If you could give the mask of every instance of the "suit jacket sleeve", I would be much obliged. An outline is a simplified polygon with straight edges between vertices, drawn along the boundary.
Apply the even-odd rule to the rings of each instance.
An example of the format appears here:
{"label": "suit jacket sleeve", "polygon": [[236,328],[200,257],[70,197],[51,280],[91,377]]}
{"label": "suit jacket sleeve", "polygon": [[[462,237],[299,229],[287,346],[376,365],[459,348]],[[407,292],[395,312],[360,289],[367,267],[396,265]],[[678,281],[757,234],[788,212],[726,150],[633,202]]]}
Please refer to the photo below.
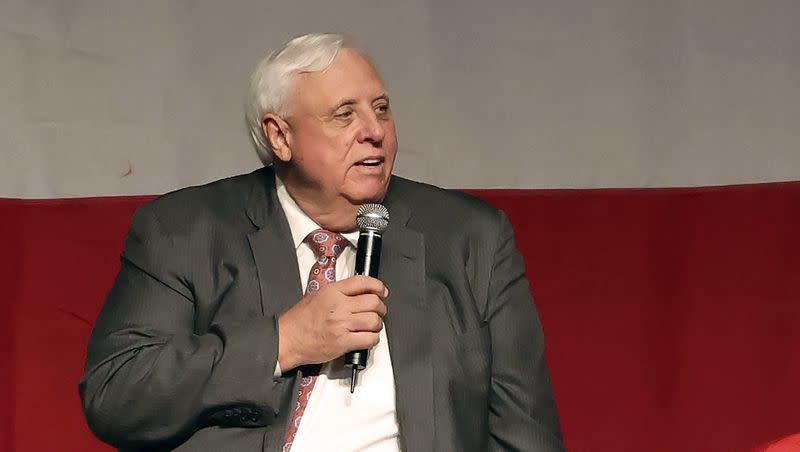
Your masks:
{"label": "suit jacket sleeve", "polygon": [[563,451],[563,446],[559,423],[547,368],[544,360],[543,331],[531,296],[522,258],[515,245],[512,227],[504,214],[499,213],[500,231],[489,287],[487,317],[490,329],[492,348],[492,376],[490,400],[490,451]]}
{"label": "suit jacket sleeve", "polygon": [[97,320],[88,345],[85,373],[79,386],[84,412],[90,428],[101,440],[120,448],[170,447],[179,444],[201,427],[218,424],[253,427],[267,425],[276,412],[272,400],[278,341],[276,318],[261,316],[249,319],[237,325],[223,327],[215,325],[198,334],[195,327],[192,266],[186,246],[203,247],[203,237],[175,237],[166,232],[152,210],[145,206],[136,213],[121,259],[121,269]]}

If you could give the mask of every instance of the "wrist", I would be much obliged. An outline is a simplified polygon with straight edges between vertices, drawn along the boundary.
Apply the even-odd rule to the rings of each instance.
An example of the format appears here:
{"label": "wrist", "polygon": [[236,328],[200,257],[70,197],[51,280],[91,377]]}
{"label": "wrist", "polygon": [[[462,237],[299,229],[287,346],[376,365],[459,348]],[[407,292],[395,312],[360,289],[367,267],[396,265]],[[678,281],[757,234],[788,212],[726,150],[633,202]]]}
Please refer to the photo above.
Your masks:
{"label": "wrist", "polygon": [[277,362],[281,369],[284,373],[302,364],[297,353],[295,352],[290,334],[291,328],[287,325],[291,322],[286,317],[287,313],[285,313],[278,318],[278,351]]}

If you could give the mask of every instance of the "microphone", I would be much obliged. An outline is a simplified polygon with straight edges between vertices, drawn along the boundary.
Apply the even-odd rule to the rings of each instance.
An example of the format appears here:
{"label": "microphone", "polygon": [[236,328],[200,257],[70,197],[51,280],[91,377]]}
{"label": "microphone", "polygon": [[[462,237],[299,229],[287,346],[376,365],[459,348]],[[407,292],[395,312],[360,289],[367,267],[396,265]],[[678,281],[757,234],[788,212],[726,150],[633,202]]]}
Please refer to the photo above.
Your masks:
{"label": "microphone", "polygon": [[[355,275],[366,275],[372,277],[378,277],[382,240],[382,234],[389,225],[389,213],[387,208],[380,204],[364,204],[358,209],[356,221],[359,227],[359,237],[357,245],[355,268]],[[345,365],[352,369],[350,390],[353,394],[357,382],[358,372],[365,368],[368,356],[368,350],[349,351],[345,356]]]}

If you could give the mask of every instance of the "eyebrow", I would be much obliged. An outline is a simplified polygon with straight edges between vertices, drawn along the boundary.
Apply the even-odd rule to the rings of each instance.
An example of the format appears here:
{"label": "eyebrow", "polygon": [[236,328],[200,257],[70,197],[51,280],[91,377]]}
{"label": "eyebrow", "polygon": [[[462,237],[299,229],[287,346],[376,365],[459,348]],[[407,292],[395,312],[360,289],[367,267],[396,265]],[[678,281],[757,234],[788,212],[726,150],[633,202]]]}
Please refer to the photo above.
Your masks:
{"label": "eyebrow", "polygon": [[331,111],[335,111],[339,109],[344,106],[357,104],[356,103],[358,102],[354,99],[346,99],[341,101],[332,108]]}
{"label": "eyebrow", "polygon": [[[344,106],[352,105],[357,104],[357,100],[352,98],[348,98],[341,101],[332,108],[331,111],[335,111],[339,109]],[[370,102],[374,103],[375,101],[382,100],[389,101],[389,97],[387,92],[385,92],[375,98]]]}

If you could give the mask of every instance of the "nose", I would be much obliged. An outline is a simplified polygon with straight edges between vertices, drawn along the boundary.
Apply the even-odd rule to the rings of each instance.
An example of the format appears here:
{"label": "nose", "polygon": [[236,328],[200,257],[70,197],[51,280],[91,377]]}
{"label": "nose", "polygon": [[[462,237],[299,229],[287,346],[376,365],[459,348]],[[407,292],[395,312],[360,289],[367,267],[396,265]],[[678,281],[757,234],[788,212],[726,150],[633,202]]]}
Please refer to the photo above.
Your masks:
{"label": "nose", "polygon": [[364,116],[364,120],[359,131],[358,136],[359,143],[366,143],[379,144],[383,139],[385,135],[385,130],[384,125],[374,112],[371,113]]}

